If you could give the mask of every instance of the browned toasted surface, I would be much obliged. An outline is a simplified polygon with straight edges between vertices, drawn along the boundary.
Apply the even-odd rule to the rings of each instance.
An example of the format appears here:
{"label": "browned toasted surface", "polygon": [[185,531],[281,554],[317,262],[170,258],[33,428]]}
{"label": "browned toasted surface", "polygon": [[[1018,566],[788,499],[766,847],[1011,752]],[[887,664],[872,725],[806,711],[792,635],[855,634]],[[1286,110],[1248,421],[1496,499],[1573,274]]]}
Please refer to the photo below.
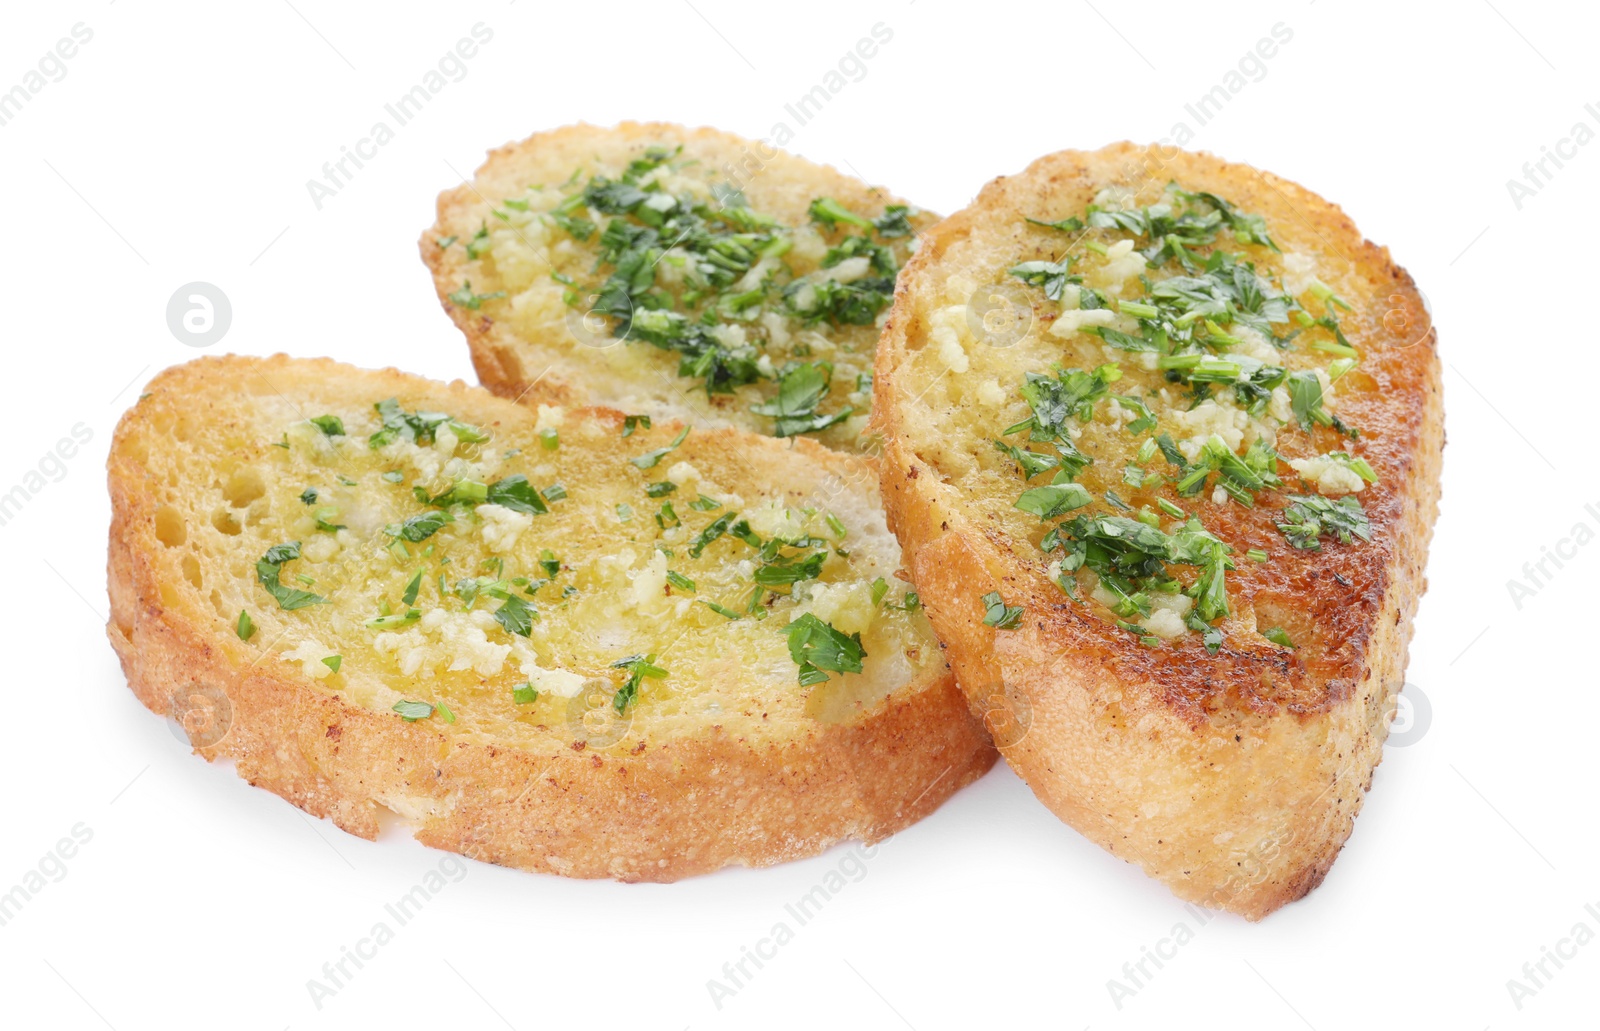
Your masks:
{"label": "browned toasted surface", "polygon": [[[136,694],[153,711],[179,718],[202,756],[233,758],[240,776],[355,834],[375,837],[380,805],[405,816],[425,843],[501,864],[582,877],[667,881],[733,864],[762,865],[813,854],[844,838],[879,839],[919,819],[993,763],[993,749],[966,707],[920,614],[886,611],[865,615],[866,669],[803,689],[783,645],[784,625],[802,604],[796,596],[766,600],[768,619],[727,620],[652,579],[648,549],[665,549],[705,595],[741,571],[741,543],[724,536],[690,560],[691,530],[737,505],[754,518],[824,498],[858,550],[829,558],[821,579],[837,587],[898,558],[870,490],[851,486],[870,473],[857,458],[723,430],[692,434],[654,466],[642,470],[627,460],[673,444],[678,426],[638,427],[625,438],[620,414],[602,410],[564,412],[556,450],[545,450],[533,413],[472,387],[281,357],[205,359],[162,373],[120,423],[111,453],[110,637]],[[569,491],[508,539],[505,514],[455,508],[455,521],[395,554],[392,522],[431,510],[412,497],[414,486],[434,495],[463,478],[519,474]],[[525,576],[552,544],[561,570],[547,583],[512,586],[539,614],[525,639],[460,603],[459,578]],[[489,436],[486,442],[367,445],[379,422],[372,405],[393,396],[405,411],[443,412]],[[656,632],[667,677],[643,679],[624,720],[587,721],[592,692],[606,715],[626,675],[607,661]],[[302,557],[282,564],[281,584],[326,595],[327,603],[282,610],[258,579],[261,549],[303,537]],[[641,501],[645,484],[668,482],[681,479],[682,533],[656,523]],[[429,614],[380,630],[366,620],[414,604]],[[402,698],[440,706],[430,716],[408,723],[390,707]],[[304,420],[337,414],[346,433],[327,435]],[[533,702],[516,702],[511,691],[524,681],[543,685]],[[687,506],[698,495],[719,495],[724,506],[704,513]],[[561,695],[564,672],[587,679],[572,699]],[[637,510],[624,523],[613,502],[632,493]],[[426,572],[409,603],[400,597],[415,571]],[[237,631],[240,608],[253,617],[247,640]],[[337,671],[318,658],[338,654]]]}
{"label": "browned toasted surface", "polygon": [[[875,421],[886,437],[882,481],[888,515],[958,677],[978,712],[992,711],[1003,754],[1053,810],[1103,846],[1140,864],[1181,896],[1257,918],[1317,885],[1347,836],[1394,711],[1437,504],[1443,421],[1435,338],[1416,286],[1382,248],[1365,241],[1345,213],[1290,181],[1203,154],[1160,154],[1123,143],[1094,153],[1059,152],[985,188],[973,205],[937,226],[902,275],[891,320],[879,348]],[[1126,373],[1113,392],[1140,395],[1156,410],[1160,431],[1178,438],[1196,417],[1157,403],[1164,376],[1082,334],[1050,332],[1065,308],[1006,274],[1022,261],[1055,261],[1070,252],[1115,308],[1118,283],[1080,243],[1102,237],[1028,225],[1078,215],[1109,194],[1138,207],[1159,201],[1169,180],[1261,215],[1280,250],[1228,242],[1277,283],[1295,279],[1306,268],[1351,306],[1337,317],[1360,362],[1328,390],[1328,408],[1360,434],[1355,442],[1322,425],[1307,433],[1292,420],[1239,420],[1245,444],[1258,431],[1274,437],[1286,491],[1261,491],[1253,508],[1210,496],[1180,497],[1170,475],[1153,488],[1128,485],[1123,476],[1141,441],[1102,406],[1076,440],[1093,462],[1077,479],[1095,497],[1098,514],[1121,514],[1100,500],[1108,489],[1171,527],[1156,498],[1178,505],[1233,550],[1220,649],[1210,655],[1195,631],[1141,644],[1094,595],[1074,602],[1052,579],[1040,542],[1049,526],[1012,506],[1026,483],[993,442],[1029,411],[1016,391],[1024,373],[1118,361]],[[1315,494],[1287,464],[1345,448],[1368,462],[1377,478],[1357,495],[1371,524],[1371,542],[1323,540],[1320,550],[1295,550],[1281,532],[1287,493]],[[963,334],[961,306],[999,291],[1026,310],[1015,316],[1027,331]],[[1273,360],[1291,371],[1324,368],[1330,356],[1306,345],[1325,331],[1315,328]],[[986,627],[981,596],[995,590],[1024,612],[1015,630]],[[1286,631],[1293,650],[1266,637],[1268,629]],[[1323,305],[1306,293],[1305,306],[1320,318]],[[1130,276],[1121,300],[1137,295]]]}
{"label": "browned toasted surface", "polygon": [[[789,362],[824,362],[832,367],[832,382],[816,410],[824,415],[852,414],[812,435],[832,447],[861,451],[871,402],[870,376],[876,339],[888,307],[858,323],[800,318],[784,298],[785,288],[803,280],[829,277],[825,253],[848,237],[866,235],[903,264],[915,239],[910,234],[886,235],[846,223],[831,227],[811,221],[812,200],[831,197],[856,217],[877,218],[901,199],[843,173],[720,130],[628,121],[612,128],[581,124],[548,131],[493,150],[472,181],[440,194],[437,221],[418,241],[442,305],[467,338],[480,379],[490,390],[525,404],[599,404],[665,418],[774,433],[774,418],[750,410],[776,397],[779,377]],[[645,273],[654,302],[696,320],[709,315],[724,339],[764,364],[753,382],[708,393],[703,375],[681,373],[682,353],[646,342],[636,331],[619,340],[617,317],[592,311],[614,264],[601,260],[602,231],[613,216],[584,205],[559,211],[596,176],[616,182],[652,148],[672,153],[670,160],[638,180],[642,187],[701,205],[714,229],[724,204],[733,203],[771,219],[777,248],[730,291],[762,290],[762,298],[734,316],[718,313],[717,291],[695,286],[677,230],[662,239]],[[931,214],[913,210],[908,223],[919,232],[937,220]],[[562,214],[594,228],[580,237],[562,226]]]}

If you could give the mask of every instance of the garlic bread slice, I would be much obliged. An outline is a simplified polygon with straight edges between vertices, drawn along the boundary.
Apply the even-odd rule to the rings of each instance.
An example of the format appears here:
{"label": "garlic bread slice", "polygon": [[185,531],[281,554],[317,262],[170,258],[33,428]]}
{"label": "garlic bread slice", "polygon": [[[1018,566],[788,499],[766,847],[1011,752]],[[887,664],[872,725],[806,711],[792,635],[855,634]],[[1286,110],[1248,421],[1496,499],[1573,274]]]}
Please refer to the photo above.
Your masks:
{"label": "garlic bread slice", "polygon": [[439,196],[437,221],[418,242],[441,302],[468,340],[481,382],[496,393],[528,403],[598,404],[664,419],[734,426],[774,436],[810,436],[834,448],[860,451],[871,405],[873,352],[899,270],[934,217],[840,172],[728,133],[661,123],[626,123],[610,128],[580,124],[538,134],[494,151],[472,180]]}
{"label": "garlic bread slice", "polygon": [[1119,144],[1094,153],[1060,152],[987,186],[972,205],[931,230],[905,271],[878,355],[875,418],[885,437],[882,492],[909,569],[973,708],[995,724],[1001,752],[1053,812],[1113,853],[1138,864],[1184,899],[1258,918],[1318,885],[1350,832],[1396,707],[1439,494],[1443,415],[1436,341],[1423,299],[1410,278],[1336,207],[1293,183],[1213,156]]}
{"label": "garlic bread slice", "polygon": [[201,756],[233,759],[240,776],[361,837],[376,837],[380,806],[405,817],[423,842],[495,863],[574,876],[663,881],[737,864],[762,865],[813,854],[844,838],[880,839],[924,816],[993,763],[992,745],[963,702],[915,596],[897,576],[900,550],[884,524],[871,467],[853,456],[728,430],[696,431],[605,410],[526,409],[472,387],[283,356],[207,358],[161,373],[120,423],[111,452],[110,638],[141,701],[183,724]]}

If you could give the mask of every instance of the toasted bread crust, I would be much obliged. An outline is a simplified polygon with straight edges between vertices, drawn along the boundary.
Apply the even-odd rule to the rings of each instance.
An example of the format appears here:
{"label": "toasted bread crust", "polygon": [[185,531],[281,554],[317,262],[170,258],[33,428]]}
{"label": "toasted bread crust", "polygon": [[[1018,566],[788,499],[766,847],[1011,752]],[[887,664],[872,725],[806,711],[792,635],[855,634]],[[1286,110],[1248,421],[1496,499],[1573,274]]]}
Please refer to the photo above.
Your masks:
{"label": "toasted bread crust", "polygon": [[[376,838],[380,800],[406,799],[419,841],[486,861],[567,876],[669,881],[734,864],[759,866],[812,855],[847,837],[876,841],[920,819],[991,766],[995,755],[980,725],[969,714],[949,671],[936,663],[872,710],[849,723],[815,724],[802,737],[759,745],[715,726],[692,738],[644,739],[627,751],[560,744],[538,751],[506,746],[430,722],[412,723],[348,703],[282,663],[259,661],[161,567],[154,498],[132,438],[145,416],[137,405],[120,422],[107,467],[113,509],[108,568],[111,614],[108,635],[136,695],[155,713],[173,716],[175,696],[222,711],[221,733],[189,731],[198,755],[233,759],[239,775],[355,835]],[[415,392],[427,383],[393,370],[365,373],[327,360],[301,361],[279,356],[269,359],[205,359],[158,376],[151,391],[227,390],[230,381],[294,369],[340,380],[360,377],[362,391]],[[519,417],[518,410],[460,383],[432,385],[433,393],[457,412],[485,423]],[[824,463],[858,461],[801,441],[809,460]],[[785,447],[725,431],[731,448]]]}
{"label": "toasted bread crust", "polygon": [[[1432,325],[1417,339],[1426,308],[1410,277],[1336,207],[1291,182],[1204,154],[1166,154],[1122,143],[1094,153],[1064,152],[1041,158],[1018,176],[995,180],[970,207],[935,227],[904,272],[877,357],[875,423],[886,441],[881,473],[885,506],[909,570],[974,710],[994,724],[1002,753],[1052,811],[1110,851],[1137,863],[1183,898],[1257,919],[1319,885],[1348,835],[1382,748],[1400,689],[1437,505],[1444,434],[1440,371]],[[1374,387],[1340,406],[1356,426],[1380,482],[1363,497],[1375,539],[1363,547],[1294,553],[1273,529],[1278,506],[1207,510],[1207,527],[1237,548],[1270,550],[1272,563],[1230,579],[1244,607],[1267,602],[1303,613],[1328,643],[1310,655],[1259,652],[1228,643],[1213,657],[1192,640],[1150,651],[1111,624],[1070,603],[1008,536],[977,514],[920,445],[919,414],[902,379],[909,353],[924,344],[926,305],[941,287],[940,264],[964,249],[1002,253],[1027,216],[1054,218],[1083,208],[1101,185],[1158,177],[1229,198],[1295,239],[1342,258],[1339,291],[1356,305],[1346,330]],[[1019,629],[1001,632],[983,624],[982,594],[995,590],[1027,611]],[[1372,310],[1379,303],[1410,318],[1385,320]]]}
{"label": "toasted bread crust", "polygon": [[[661,357],[668,364],[645,374],[620,376],[612,370],[594,368],[568,330],[558,325],[528,340],[484,312],[452,303],[448,297],[469,277],[471,264],[461,246],[439,247],[437,240],[470,234],[488,215],[492,200],[553,176],[557,180],[601,155],[608,158],[635,157],[651,145],[681,145],[704,166],[727,170],[748,195],[751,207],[787,225],[806,225],[811,199],[829,195],[851,210],[874,211],[906,201],[835,169],[787,153],[768,144],[709,127],[692,128],[664,122],[624,122],[610,128],[581,123],[546,131],[490,151],[471,181],[439,194],[436,221],[419,239],[419,252],[432,277],[441,305],[466,338],[481,383],[496,394],[526,404],[603,404],[662,417],[769,432],[769,423],[749,414],[750,397],[740,394],[707,394],[670,370],[677,358]],[[923,229],[937,219],[921,211],[913,216],[913,224]],[[833,447],[849,442],[836,431],[825,436]]]}

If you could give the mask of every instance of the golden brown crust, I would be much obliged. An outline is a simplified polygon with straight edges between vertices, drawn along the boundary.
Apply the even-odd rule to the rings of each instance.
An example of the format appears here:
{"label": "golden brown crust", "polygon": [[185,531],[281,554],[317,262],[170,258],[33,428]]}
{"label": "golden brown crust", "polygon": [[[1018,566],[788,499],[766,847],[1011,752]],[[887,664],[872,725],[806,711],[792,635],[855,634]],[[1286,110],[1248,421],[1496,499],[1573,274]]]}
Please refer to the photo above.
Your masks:
{"label": "golden brown crust", "polygon": [[[991,766],[995,754],[946,670],[937,663],[864,716],[848,723],[814,724],[805,736],[760,745],[714,726],[691,738],[648,739],[622,752],[566,743],[538,751],[510,748],[429,721],[412,723],[348,703],[282,663],[257,661],[160,562],[155,502],[136,436],[145,415],[137,405],[120,422],[108,464],[113,513],[108,568],[111,620],[107,631],[135,693],[153,712],[209,715],[214,724],[187,727],[199,755],[232,759],[240,776],[361,837],[377,837],[379,806],[403,799],[424,843],[504,865],[581,877],[668,881],[734,864],[760,866],[814,854],[845,838],[881,839],[925,816]],[[326,360],[304,361],[280,357],[207,359],[161,374],[151,390],[227,390],[230,381],[293,371],[339,380],[360,378],[364,396],[375,390],[416,395],[424,390],[482,425],[532,417],[463,383],[431,384],[392,370],[364,372]],[[812,445],[812,461],[853,461]]]}
{"label": "golden brown crust", "polygon": [[[786,225],[806,225],[811,200],[828,195],[854,211],[880,211],[887,205],[907,202],[836,169],[795,156],[767,144],[709,127],[692,128],[664,122],[624,122],[610,128],[581,123],[539,133],[492,150],[471,181],[439,194],[436,223],[419,238],[419,251],[432,276],[441,305],[466,338],[481,383],[496,394],[527,404],[602,404],[698,424],[731,425],[766,433],[771,423],[748,413],[750,398],[741,394],[708,394],[671,372],[678,359],[664,357],[648,369],[623,371],[593,364],[567,324],[553,323],[528,339],[484,312],[450,302],[449,296],[471,277],[471,265],[462,246],[438,247],[439,239],[467,238],[491,216],[492,201],[546,180],[558,181],[597,158],[635,157],[651,146],[680,146],[702,166],[722,170],[748,195],[750,206]],[[932,224],[938,217],[918,211],[911,220],[920,229]],[[835,431],[827,436],[830,444],[841,447],[848,442]]]}
{"label": "golden brown crust", "polygon": [[[1043,157],[1018,176],[996,179],[973,204],[933,229],[899,281],[896,304],[878,351],[874,419],[886,442],[881,481],[890,525],[974,711],[989,717],[1004,756],[1054,812],[1107,849],[1138,863],[1181,897],[1257,919],[1318,885],[1347,837],[1377,761],[1400,688],[1438,499],[1444,423],[1436,342],[1414,283],[1336,207],[1288,181],[1204,154],[1168,153],[1122,143],[1094,153],[1064,152]],[[1315,251],[1339,266],[1331,283],[1356,306],[1343,329],[1363,356],[1361,389],[1340,400],[1340,414],[1362,429],[1363,451],[1380,479],[1362,498],[1375,534],[1371,545],[1295,553],[1274,528],[1281,500],[1246,509],[1231,504],[1206,526],[1241,552],[1262,547],[1272,560],[1228,577],[1240,609],[1295,618],[1317,644],[1289,654],[1227,644],[1212,658],[1193,640],[1153,650],[1067,600],[1003,533],[984,523],[923,447],[919,413],[903,382],[908,355],[925,343],[927,297],[943,286],[939,267],[956,255],[1002,253],[1027,216],[1058,217],[1083,208],[1105,183],[1173,180],[1189,190],[1210,190],[1268,218],[1275,237]],[[1027,612],[1019,629],[1001,632],[984,625],[980,595],[995,590]]]}

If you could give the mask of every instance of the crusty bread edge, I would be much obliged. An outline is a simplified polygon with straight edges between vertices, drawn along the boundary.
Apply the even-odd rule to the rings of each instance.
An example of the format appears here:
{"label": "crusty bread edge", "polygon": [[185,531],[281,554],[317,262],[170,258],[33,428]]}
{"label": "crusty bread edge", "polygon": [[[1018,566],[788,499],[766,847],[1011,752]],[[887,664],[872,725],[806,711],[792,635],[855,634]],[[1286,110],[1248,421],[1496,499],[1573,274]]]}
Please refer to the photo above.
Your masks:
{"label": "crusty bread edge", "polygon": [[[889,526],[901,541],[905,563],[975,713],[994,726],[1001,753],[1052,812],[1112,853],[1137,863],[1181,898],[1257,920],[1319,886],[1346,841],[1382,751],[1403,679],[1438,500],[1444,433],[1441,370],[1433,331],[1420,345],[1429,352],[1424,409],[1401,517],[1392,529],[1398,539],[1356,693],[1329,712],[1306,716],[1283,713],[1197,727],[1109,678],[1095,656],[1066,653],[1029,625],[1019,633],[1001,634],[984,624],[980,594],[1005,587],[1005,543],[946,506],[937,486],[937,473],[918,458],[899,429],[900,412],[882,399],[896,397],[899,359],[906,351],[909,287],[949,242],[969,232],[976,215],[969,209],[952,215],[928,232],[897,285],[896,302],[877,351],[874,422],[885,443],[880,473]],[[1193,821],[1197,835],[1249,819],[1236,835],[1228,868],[1193,869],[1186,857],[1206,842],[1175,840],[1172,822],[1141,819],[1144,806],[1169,813],[1190,806],[1208,816]],[[1271,785],[1219,782],[1211,797],[1191,798],[1192,783],[1165,792],[1159,780],[1174,767],[1205,774],[1235,745],[1248,746],[1250,770],[1275,772]],[[1275,187],[1341,217],[1362,245],[1361,259],[1384,271],[1398,289],[1416,295],[1415,283],[1384,249],[1361,238],[1342,210],[1288,181],[1260,171]],[[1124,730],[1109,732],[1097,718],[1115,711]],[[1123,143],[1106,149],[1135,154],[1143,148]],[[1129,775],[1143,778],[1143,787],[1128,791]],[[1189,158],[1165,158],[1166,171]],[[1251,811],[1239,813],[1248,791]]]}
{"label": "crusty bread edge", "polygon": [[[458,738],[428,722],[412,723],[345,703],[281,663],[243,661],[248,653],[210,620],[164,600],[156,567],[155,502],[141,486],[141,465],[122,445],[139,416],[137,405],[119,423],[107,464],[113,512],[108,563],[109,637],[135,695],[156,714],[172,715],[175,697],[226,695],[229,723],[222,739],[194,747],[205,759],[231,758],[240,777],[361,838],[377,838],[379,805],[404,812],[422,843],[497,864],[570,876],[638,881],[670,881],[731,865],[762,866],[813,855],[845,839],[881,840],[924,817],[994,764],[995,754],[980,724],[970,715],[949,670],[939,664],[851,724],[820,725],[806,738],[777,745],[755,745],[728,735],[624,751],[569,749],[546,755]],[[425,382],[394,370],[383,370],[396,388]],[[246,360],[212,357],[160,375],[152,386],[198,364]],[[801,440],[819,462],[850,460]],[[459,382],[435,385],[440,392],[476,391]],[[332,378],[350,367],[316,359]],[[263,368],[294,360],[279,355],[262,361]],[[784,446],[761,438],[750,446]]]}

